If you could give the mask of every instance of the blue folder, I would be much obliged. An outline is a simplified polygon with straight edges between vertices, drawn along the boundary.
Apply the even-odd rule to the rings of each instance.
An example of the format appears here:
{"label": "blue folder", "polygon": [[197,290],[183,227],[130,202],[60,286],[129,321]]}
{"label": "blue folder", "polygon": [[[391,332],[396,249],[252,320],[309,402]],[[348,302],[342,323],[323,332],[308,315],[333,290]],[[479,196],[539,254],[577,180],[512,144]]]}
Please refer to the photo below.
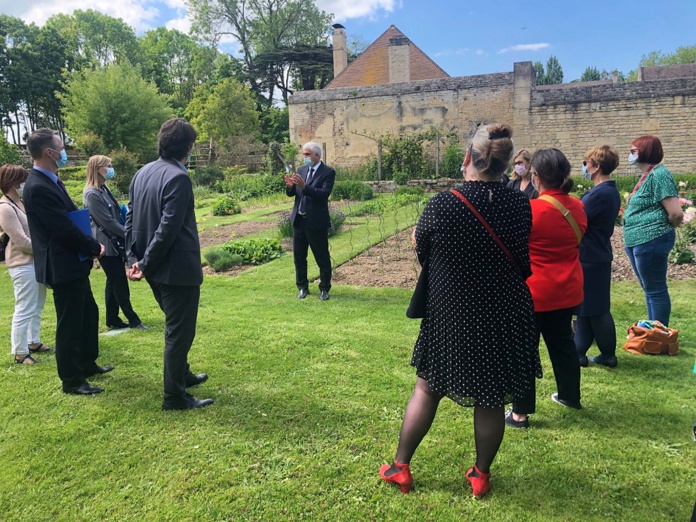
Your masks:
{"label": "blue folder", "polygon": [[[83,209],[79,210],[73,211],[67,213],[69,217],[73,222],[83,233],[91,238],[92,236],[91,223],[90,218],[90,214],[88,209]],[[91,257],[78,253],[80,261],[88,260]]]}

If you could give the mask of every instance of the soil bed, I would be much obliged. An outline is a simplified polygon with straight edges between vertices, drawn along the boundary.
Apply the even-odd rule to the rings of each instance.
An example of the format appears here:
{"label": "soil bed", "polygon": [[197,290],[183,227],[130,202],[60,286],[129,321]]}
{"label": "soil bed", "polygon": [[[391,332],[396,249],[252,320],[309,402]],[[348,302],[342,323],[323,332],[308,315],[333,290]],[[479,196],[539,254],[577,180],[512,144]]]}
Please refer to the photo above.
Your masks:
{"label": "soil bed", "polygon": [[[415,254],[411,246],[411,229],[407,229],[368,250],[335,270],[332,283],[349,285],[366,286],[383,286],[409,288],[414,288],[417,280],[419,265]],[[617,227],[612,238],[612,243],[614,254],[614,260],[612,266],[612,280],[616,281],[627,280],[637,281],[624,250],[622,229]],[[696,279],[696,263],[677,265],[670,263],[668,267],[668,278],[678,280]],[[696,253],[696,245],[690,246]]]}

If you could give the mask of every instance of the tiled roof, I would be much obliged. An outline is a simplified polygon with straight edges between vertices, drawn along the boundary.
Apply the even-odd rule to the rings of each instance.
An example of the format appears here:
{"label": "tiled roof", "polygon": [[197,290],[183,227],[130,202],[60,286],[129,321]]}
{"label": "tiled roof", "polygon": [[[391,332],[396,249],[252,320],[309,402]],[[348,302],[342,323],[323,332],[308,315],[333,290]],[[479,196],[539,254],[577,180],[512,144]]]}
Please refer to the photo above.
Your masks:
{"label": "tiled roof", "polygon": [[[393,25],[386,31],[331,82],[325,88],[353,87],[385,84],[389,84],[389,53],[390,39],[404,37],[403,33]],[[447,73],[443,70],[412,42],[410,42],[410,79],[414,81],[450,77]]]}

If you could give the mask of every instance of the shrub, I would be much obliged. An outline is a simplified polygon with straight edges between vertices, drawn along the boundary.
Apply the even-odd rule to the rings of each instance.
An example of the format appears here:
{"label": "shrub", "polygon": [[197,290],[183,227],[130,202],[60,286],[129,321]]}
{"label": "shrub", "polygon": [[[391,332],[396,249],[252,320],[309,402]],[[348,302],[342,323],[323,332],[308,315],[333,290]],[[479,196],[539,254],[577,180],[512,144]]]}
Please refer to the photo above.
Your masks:
{"label": "shrub", "polygon": [[397,185],[401,185],[402,186],[406,185],[411,178],[406,172],[396,172],[393,176],[393,180]]}
{"label": "shrub", "polygon": [[671,263],[676,264],[684,264],[691,263],[694,259],[694,253],[689,247],[689,242],[677,231],[677,239],[673,248],[670,252],[668,258]]}
{"label": "shrub", "polygon": [[245,240],[231,241],[223,244],[222,248],[227,251],[240,256],[242,260],[242,264],[249,265],[259,265],[280,257],[283,251],[281,247],[278,239],[261,239],[255,240]]}
{"label": "shrub", "polygon": [[216,182],[224,179],[225,175],[222,169],[216,166],[201,166],[188,171],[194,185],[199,186],[204,186],[209,187],[213,186]]}
{"label": "shrub", "polygon": [[282,175],[243,175],[239,176],[230,176],[224,181],[217,181],[213,189],[219,192],[230,194],[240,201],[244,201],[251,198],[268,195],[285,191],[286,186]]}
{"label": "shrub", "polygon": [[406,186],[404,187],[399,187],[395,190],[394,194],[395,196],[406,195],[415,195],[421,197],[425,196],[425,190],[420,186]]}
{"label": "shrub", "polygon": [[114,182],[117,189],[121,194],[128,194],[131,182],[135,174],[140,167],[138,160],[138,156],[124,148],[116,150],[112,150],[109,155],[111,159],[115,174]]}
{"label": "shrub", "polygon": [[21,155],[17,146],[9,143],[4,138],[0,138],[0,164],[11,164],[15,165],[20,164],[21,159]]}
{"label": "shrub", "polygon": [[85,155],[89,157],[96,155],[104,155],[108,150],[100,136],[92,132],[89,132],[85,134],[75,138],[76,147]]}
{"label": "shrub", "polygon": [[330,209],[329,211],[331,227],[329,229],[329,237],[333,236],[339,233],[343,227],[346,217],[342,212],[338,210]]}
{"label": "shrub", "polygon": [[291,212],[283,212],[278,222],[279,235],[281,239],[282,238],[292,237],[293,233],[293,228],[291,220]]}
{"label": "shrub", "polygon": [[692,221],[686,223],[681,227],[680,232],[684,240],[688,244],[692,244],[696,243],[696,222]]}
{"label": "shrub", "polygon": [[457,142],[452,142],[445,148],[442,168],[441,173],[448,177],[456,177],[461,175],[460,170],[465,154],[464,148]]}
{"label": "shrub", "polygon": [[241,209],[240,205],[237,200],[232,197],[228,195],[223,195],[217,199],[213,207],[213,215],[218,216],[224,216],[237,214],[241,213]]}
{"label": "shrub", "polygon": [[332,191],[331,198],[333,200],[355,200],[364,201],[372,199],[374,196],[372,187],[359,181],[341,181],[335,183]]}
{"label": "shrub", "polygon": [[242,258],[241,256],[225,250],[222,248],[218,248],[207,251],[204,256],[209,266],[216,272],[227,270],[233,266],[238,266],[242,265]]}
{"label": "shrub", "polygon": [[64,182],[69,180],[86,181],[86,166],[76,166],[74,167],[66,167],[58,169],[57,173],[60,179]]}

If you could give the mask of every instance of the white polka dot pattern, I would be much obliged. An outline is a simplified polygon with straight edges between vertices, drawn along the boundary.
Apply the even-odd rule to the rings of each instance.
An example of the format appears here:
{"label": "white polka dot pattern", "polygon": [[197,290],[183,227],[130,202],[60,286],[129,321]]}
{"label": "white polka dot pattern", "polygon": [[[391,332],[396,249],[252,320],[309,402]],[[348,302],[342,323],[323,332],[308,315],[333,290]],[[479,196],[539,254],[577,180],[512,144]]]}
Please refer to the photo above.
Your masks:
{"label": "white polka dot pattern", "polygon": [[434,197],[425,208],[416,230],[419,257],[428,256],[430,266],[426,315],[422,322],[411,363],[434,391],[444,394],[463,406],[499,407],[531,390],[534,378],[542,376],[532,298],[525,281],[531,273],[528,242],[532,219],[529,200],[524,193],[506,188],[502,183],[475,181],[456,187],[483,216],[518,262],[524,273],[520,273],[471,211],[452,193],[444,192]]}

